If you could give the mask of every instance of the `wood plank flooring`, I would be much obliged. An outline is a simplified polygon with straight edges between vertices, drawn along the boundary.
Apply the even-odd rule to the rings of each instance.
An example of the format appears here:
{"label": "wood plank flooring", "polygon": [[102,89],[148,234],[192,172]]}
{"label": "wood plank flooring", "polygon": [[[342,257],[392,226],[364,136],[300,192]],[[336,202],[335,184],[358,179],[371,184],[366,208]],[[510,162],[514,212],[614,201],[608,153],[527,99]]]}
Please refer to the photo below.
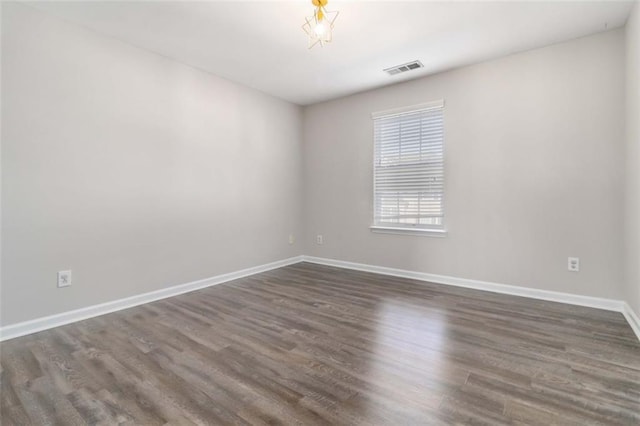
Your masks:
{"label": "wood plank flooring", "polygon": [[640,344],[621,314],[617,313],[420,282],[385,276],[301,263],[218,286],[4,342],[1,348],[1,425],[77,425],[92,424],[185,425],[277,425],[450,425],[454,424],[581,425],[640,425]]}

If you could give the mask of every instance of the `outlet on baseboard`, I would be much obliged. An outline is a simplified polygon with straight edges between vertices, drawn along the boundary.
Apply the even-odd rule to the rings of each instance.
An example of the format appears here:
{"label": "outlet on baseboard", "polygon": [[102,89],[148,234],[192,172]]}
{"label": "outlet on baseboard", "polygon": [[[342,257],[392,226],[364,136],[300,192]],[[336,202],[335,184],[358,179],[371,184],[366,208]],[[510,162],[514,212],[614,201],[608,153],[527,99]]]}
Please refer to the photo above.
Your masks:
{"label": "outlet on baseboard", "polygon": [[322,245],[323,243],[323,236],[322,234],[318,234],[316,238],[316,240],[317,244]]}
{"label": "outlet on baseboard", "polygon": [[568,270],[574,272],[579,272],[580,266],[580,259],[577,257],[569,257],[568,260]]}
{"label": "outlet on baseboard", "polygon": [[57,287],[64,287],[71,286],[72,280],[72,271],[70,270],[66,270],[64,271],[59,271],[57,274]]}

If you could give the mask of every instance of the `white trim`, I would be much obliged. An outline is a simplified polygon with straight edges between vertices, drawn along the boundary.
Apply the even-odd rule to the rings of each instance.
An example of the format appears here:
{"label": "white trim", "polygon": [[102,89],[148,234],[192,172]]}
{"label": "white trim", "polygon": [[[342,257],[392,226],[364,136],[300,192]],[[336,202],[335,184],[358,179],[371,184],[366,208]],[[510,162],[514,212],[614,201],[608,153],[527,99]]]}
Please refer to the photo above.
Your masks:
{"label": "white trim", "polygon": [[626,302],[624,302],[623,310],[622,312],[632,329],[640,341],[640,319],[638,316]]}
{"label": "white trim", "polygon": [[395,116],[413,112],[440,109],[444,108],[444,99],[433,101],[419,104],[391,109],[386,110],[377,112],[373,112],[371,115],[372,119],[375,119],[383,117]]}
{"label": "white trim", "polygon": [[232,272],[204,279],[133,296],[58,314],[0,327],[0,341],[11,339],[40,331],[128,308],[166,298],[201,289],[259,273],[301,262],[304,256],[294,257]]}
{"label": "white trim", "polygon": [[447,231],[443,229],[410,228],[402,227],[398,227],[375,225],[370,226],[370,230],[375,233],[390,234],[408,235],[412,235],[432,237],[447,237]]}
{"label": "white trim", "polygon": [[495,283],[413,271],[343,261],[309,256],[303,256],[303,261],[312,263],[380,274],[412,279],[447,285],[474,289],[556,302],[589,307],[619,312],[623,312],[625,302],[617,300],[577,295],[573,294]]}
{"label": "white trim", "polygon": [[11,339],[90,318],[178,295],[301,262],[306,262],[348,269],[375,273],[436,283],[537,299],[614,311],[622,313],[640,341],[640,318],[625,301],[592,297],[475,280],[447,276],[331,259],[302,255],[241,270],[134,296],[27,321],[0,327],[0,341]]}

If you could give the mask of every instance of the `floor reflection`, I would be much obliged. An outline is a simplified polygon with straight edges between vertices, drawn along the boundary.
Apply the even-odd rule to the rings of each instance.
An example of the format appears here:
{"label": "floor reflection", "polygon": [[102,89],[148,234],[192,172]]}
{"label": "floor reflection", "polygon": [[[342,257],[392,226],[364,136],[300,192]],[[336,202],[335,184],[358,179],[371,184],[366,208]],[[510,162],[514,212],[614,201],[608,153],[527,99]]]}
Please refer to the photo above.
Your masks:
{"label": "floor reflection", "polygon": [[443,394],[451,385],[455,370],[449,365],[445,346],[448,334],[448,324],[446,312],[416,303],[411,300],[399,299],[397,300],[384,300],[377,309],[375,339],[372,343],[373,356],[368,364],[367,376],[372,388],[371,395],[359,396],[362,412],[373,418],[384,418],[390,410],[402,412],[404,416],[413,414],[424,420],[425,412],[437,409]]}

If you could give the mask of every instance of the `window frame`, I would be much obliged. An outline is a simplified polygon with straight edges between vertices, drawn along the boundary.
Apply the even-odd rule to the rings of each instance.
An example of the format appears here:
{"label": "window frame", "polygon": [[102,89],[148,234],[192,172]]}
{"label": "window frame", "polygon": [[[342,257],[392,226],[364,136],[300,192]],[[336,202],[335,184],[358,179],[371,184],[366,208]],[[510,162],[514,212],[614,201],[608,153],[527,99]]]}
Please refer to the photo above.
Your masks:
{"label": "window frame", "polygon": [[[444,110],[445,104],[443,99],[429,102],[371,113],[371,117],[374,122],[373,127],[374,131],[372,172],[373,182],[373,207],[372,211],[373,221],[369,228],[372,232],[386,234],[415,235],[433,237],[446,237],[448,233],[446,226],[446,202],[445,155],[444,116]],[[395,225],[383,222],[376,224],[376,159],[375,120],[382,118],[422,111],[436,110],[440,108],[443,112],[443,125],[442,158],[443,170],[442,175],[443,181],[441,210],[442,212],[442,225],[436,226],[422,226],[407,224],[401,224]]]}

